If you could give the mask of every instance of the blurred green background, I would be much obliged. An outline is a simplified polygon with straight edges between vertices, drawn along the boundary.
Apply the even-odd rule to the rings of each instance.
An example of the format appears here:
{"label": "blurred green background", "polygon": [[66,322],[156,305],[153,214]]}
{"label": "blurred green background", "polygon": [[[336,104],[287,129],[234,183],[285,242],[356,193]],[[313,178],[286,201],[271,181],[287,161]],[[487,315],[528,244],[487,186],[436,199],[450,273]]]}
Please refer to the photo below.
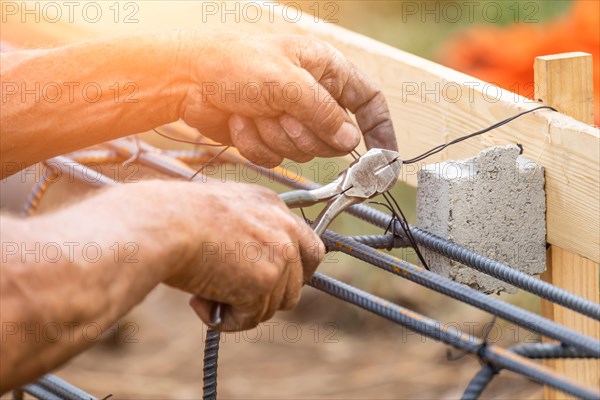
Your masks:
{"label": "blurred green background", "polygon": [[[334,14],[340,25],[352,30],[416,55],[438,62],[437,55],[439,49],[449,37],[464,30],[478,26],[505,26],[516,23],[537,24],[559,16],[569,9],[571,0],[503,0],[499,1],[481,0],[475,2],[463,1],[380,1],[345,0],[334,2],[340,6]],[[326,5],[332,1],[317,1],[320,5],[320,17],[324,18],[335,9]],[[300,2],[306,12],[315,13],[314,0]],[[497,9],[501,12],[496,14]]]}

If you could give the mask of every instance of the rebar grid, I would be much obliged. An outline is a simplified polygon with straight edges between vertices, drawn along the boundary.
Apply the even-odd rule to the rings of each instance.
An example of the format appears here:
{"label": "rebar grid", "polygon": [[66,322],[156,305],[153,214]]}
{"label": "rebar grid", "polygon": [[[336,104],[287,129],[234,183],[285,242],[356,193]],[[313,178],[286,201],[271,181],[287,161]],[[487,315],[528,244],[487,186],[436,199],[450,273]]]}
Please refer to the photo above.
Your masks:
{"label": "rebar grid", "polygon": [[484,294],[463,284],[458,283],[417,266],[371,248],[350,238],[328,231],[322,239],[329,251],[339,251],[362,260],[391,273],[483,310],[512,322],[524,328],[562,342],[594,357],[600,358],[600,343],[596,340],[528,311]]}
{"label": "rebar grid", "polygon": [[[551,349],[526,346],[516,347],[506,350],[472,337],[453,337],[440,328],[441,324],[316,272],[310,284],[318,289],[450,345],[478,355],[486,363],[467,388],[464,398],[477,398],[486,386],[501,369],[507,369],[575,396],[586,398],[599,398],[599,394],[575,384],[547,369],[530,361],[525,357],[538,358],[600,357],[600,342],[509,304],[495,300],[489,305],[490,298],[474,290],[373,249],[403,247],[408,244],[405,237],[394,235],[376,235],[348,238],[329,232],[324,237],[325,244],[395,273],[400,266],[404,269],[403,274],[418,283],[517,323],[526,328],[560,340],[569,345]],[[595,319],[600,319],[600,306],[493,260],[488,259],[441,238],[411,227],[411,231],[419,244],[506,282]],[[93,163],[115,163],[120,158],[137,162],[172,176],[188,179],[194,176],[195,170],[188,165],[204,163],[216,153],[216,149],[188,150],[161,150],[139,140],[118,139],[104,145],[104,149],[79,151],[62,160],[84,164]],[[294,188],[316,188],[318,184],[278,168],[270,170],[251,164],[233,149],[224,153],[219,162],[243,164],[280,182]],[[204,398],[216,398],[217,361],[219,332],[213,332],[206,342],[204,376],[205,387]],[[348,212],[377,226],[385,228],[396,221],[380,211],[364,205],[357,205]],[[42,176],[33,189],[24,208],[27,215],[33,215],[39,203],[53,181],[52,176]],[[41,398],[53,398],[53,394],[43,383],[48,375],[35,383],[21,388],[26,392],[38,391]],[[101,176],[101,184],[116,184],[109,177]],[[525,322],[532,316],[538,325]],[[54,389],[60,390],[61,382],[57,380]]]}
{"label": "rebar grid", "polygon": [[487,345],[485,341],[463,334],[458,334],[445,327],[439,322],[370,294],[320,273],[316,273],[311,280],[310,285],[344,301],[354,304],[368,311],[404,326],[423,335],[468,352],[478,355],[481,360],[495,368],[504,368],[521,374],[539,382],[572,395],[583,398],[592,398],[597,395],[594,391],[583,388],[556,374],[552,371],[522,358],[513,356],[511,352],[496,346]]}

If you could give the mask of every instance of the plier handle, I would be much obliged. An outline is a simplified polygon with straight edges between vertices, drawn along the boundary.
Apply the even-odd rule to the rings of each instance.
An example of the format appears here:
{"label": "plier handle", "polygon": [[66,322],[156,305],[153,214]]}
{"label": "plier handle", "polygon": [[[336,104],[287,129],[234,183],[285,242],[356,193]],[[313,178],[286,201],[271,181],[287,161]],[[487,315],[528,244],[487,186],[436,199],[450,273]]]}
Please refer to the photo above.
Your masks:
{"label": "plier handle", "polygon": [[[289,208],[297,208],[311,206],[321,202],[328,202],[311,226],[320,237],[329,225],[339,214],[352,205],[357,204],[391,189],[398,179],[401,169],[402,163],[398,152],[382,149],[371,149],[354,162],[331,183],[312,190],[297,190],[283,193],[279,195]],[[213,329],[218,329],[222,322],[222,307],[221,303],[216,303],[212,311],[211,322],[208,326]]]}

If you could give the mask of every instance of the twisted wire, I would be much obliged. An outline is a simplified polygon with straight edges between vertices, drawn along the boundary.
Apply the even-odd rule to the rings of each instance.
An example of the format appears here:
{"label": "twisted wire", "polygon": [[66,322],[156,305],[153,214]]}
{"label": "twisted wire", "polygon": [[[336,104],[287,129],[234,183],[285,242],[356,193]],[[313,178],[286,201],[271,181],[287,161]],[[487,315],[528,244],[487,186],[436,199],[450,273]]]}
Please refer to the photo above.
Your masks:
{"label": "twisted wire", "polygon": [[589,389],[580,386],[546,368],[499,347],[486,345],[482,340],[465,334],[458,334],[452,331],[439,322],[370,294],[317,272],[313,276],[309,284],[313,287],[324,292],[389,320],[395,322],[423,335],[460,349],[476,354],[487,362],[491,363],[495,366],[516,372],[539,382],[572,395],[583,398],[596,398],[599,394]]}
{"label": "twisted wire", "polygon": [[57,176],[56,172],[52,172],[52,173],[48,175],[44,173],[34,185],[29,193],[25,202],[23,206],[23,214],[27,217],[32,216],[36,212],[38,208],[42,198],[49,188],[51,184],[56,177]]}
{"label": "twisted wire", "polygon": [[201,149],[197,150],[164,150],[165,154],[178,160],[190,164],[196,164],[204,162],[214,155],[213,151],[205,149]]}
{"label": "twisted wire", "polygon": [[[42,163],[48,167],[31,189],[23,206],[23,214],[27,217],[32,216],[36,212],[41,200],[51,185],[58,176],[58,171],[50,166],[51,162],[55,167],[57,163],[52,163],[53,158]],[[74,162],[84,165],[86,164],[97,163],[101,164],[106,163],[116,162],[118,158],[114,151],[106,150],[82,150],[70,154],[67,158]]]}
{"label": "twisted wire", "polygon": [[84,164],[89,164],[96,163],[101,164],[114,163],[119,160],[118,154],[114,151],[107,149],[90,149],[86,150],[81,150],[65,155],[79,163]]}
{"label": "twisted wire", "polygon": [[205,341],[203,375],[203,400],[216,400],[217,396],[217,379],[218,359],[218,355],[220,339],[220,331],[211,329],[208,329]]}
{"label": "twisted wire", "polygon": [[141,142],[141,149],[137,148],[137,145],[126,139],[118,139],[105,144],[122,157],[129,158],[136,155],[136,158],[141,164],[152,167],[168,175],[182,178],[189,179],[194,175],[195,171],[185,163],[168,156],[158,149],[145,143]]}
{"label": "twisted wire", "polygon": [[600,342],[568,328],[533,313],[491,297],[467,286],[456,282],[427,270],[371,248],[365,245],[327,230],[322,238],[327,248],[332,251],[339,251],[367,262],[375,266],[468,304],[503,318],[529,330],[537,332],[579,349],[596,357],[600,357]]}

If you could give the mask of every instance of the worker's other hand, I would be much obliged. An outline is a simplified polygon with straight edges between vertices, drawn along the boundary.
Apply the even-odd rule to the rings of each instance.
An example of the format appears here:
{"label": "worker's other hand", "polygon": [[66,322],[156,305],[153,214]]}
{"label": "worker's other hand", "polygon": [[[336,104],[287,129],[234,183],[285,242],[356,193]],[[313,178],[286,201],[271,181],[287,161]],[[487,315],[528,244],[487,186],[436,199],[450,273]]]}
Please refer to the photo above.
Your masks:
{"label": "worker's other hand", "polygon": [[225,304],[222,329],[226,331],[248,329],[272,317],[276,310],[288,310],[297,304],[303,284],[308,281],[324,256],[324,246],[319,238],[305,222],[290,211],[274,192],[261,186],[228,182],[211,181],[204,183],[180,183],[178,187],[169,189],[173,198],[184,199],[186,204],[181,211],[190,229],[187,236],[187,250],[182,263],[171,271],[165,283],[196,295],[192,298],[191,305],[200,318],[207,323],[211,321],[211,309],[216,301]]}
{"label": "worker's other hand", "polygon": [[[193,59],[184,58],[193,83],[182,105],[181,116],[187,124],[196,128],[203,134],[221,143],[232,144],[247,158],[257,164],[273,167],[285,158],[304,163],[316,156],[327,157],[347,154],[357,146],[363,133],[368,148],[376,147],[398,150],[390,115],[384,96],[375,83],[360,71],[336,49],[324,42],[313,38],[291,35],[251,35],[239,33],[218,33],[208,39],[203,35],[194,39],[194,33],[190,33],[192,38],[185,47]],[[351,119],[346,109],[355,114],[358,128]]]}

